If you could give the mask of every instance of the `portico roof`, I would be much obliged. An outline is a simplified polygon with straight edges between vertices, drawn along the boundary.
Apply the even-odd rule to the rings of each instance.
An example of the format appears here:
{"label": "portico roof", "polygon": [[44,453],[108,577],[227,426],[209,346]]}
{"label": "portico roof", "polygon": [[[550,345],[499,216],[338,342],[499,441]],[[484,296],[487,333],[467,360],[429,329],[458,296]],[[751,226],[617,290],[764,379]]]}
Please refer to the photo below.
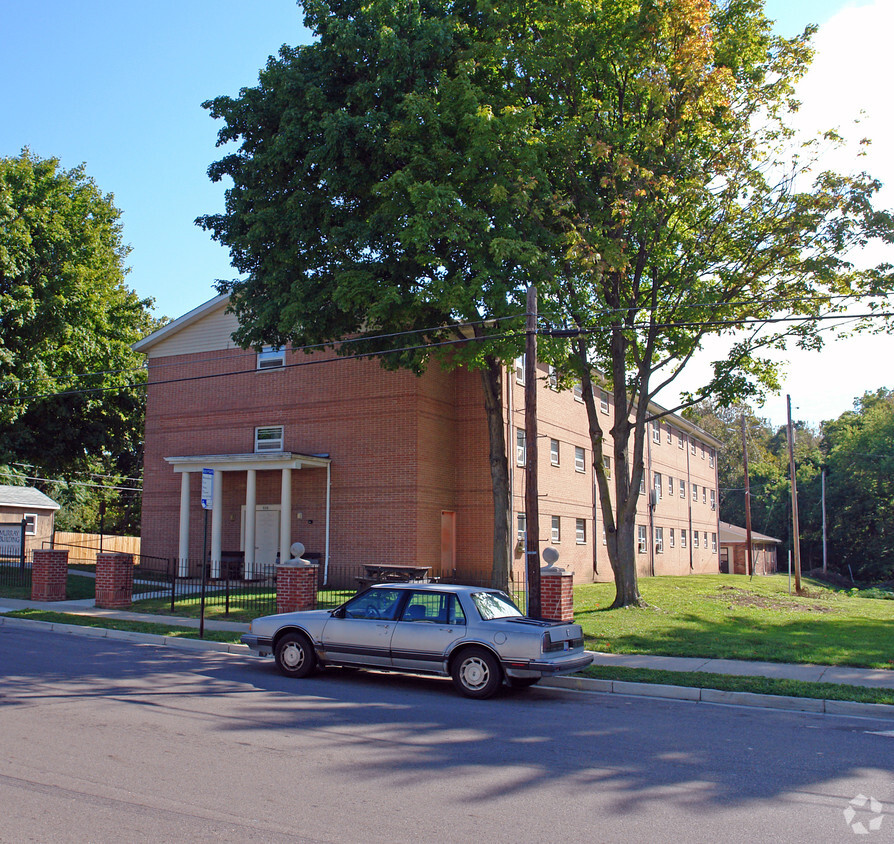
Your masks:
{"label": "portico roof", "polygon": [[173,456],[164,458],[166,462],[172,466],[175,472],[200,472],[205,468],[221,471],[270,470],[320,468],[330,465],[331,461],[328,455],[309,455],[287,452],[211,455]]}

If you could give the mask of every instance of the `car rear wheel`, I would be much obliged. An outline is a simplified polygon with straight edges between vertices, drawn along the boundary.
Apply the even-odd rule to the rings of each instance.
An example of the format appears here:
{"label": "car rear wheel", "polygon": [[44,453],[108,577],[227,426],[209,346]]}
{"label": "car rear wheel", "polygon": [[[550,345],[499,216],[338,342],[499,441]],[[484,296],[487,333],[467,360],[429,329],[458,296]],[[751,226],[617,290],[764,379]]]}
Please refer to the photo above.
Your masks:
{"label": "car rear wheel", "polygon": [[494,695],[501,685],[502,679],[501,670],[497,659],[488,651],[482,648],[470,648],[461,652],[453,662],[451,673],[454,685],[459,692],[468,697],[480,699],[488,698]]}
{"label": "car rear wheel", "polygon": [[275,661],[280,672],[289,677],[300,678],[306,677],[313,672],[316,666],[316,656],[310,643],[305,636],[299,633],[287,633],[277,643],[275,650]]}

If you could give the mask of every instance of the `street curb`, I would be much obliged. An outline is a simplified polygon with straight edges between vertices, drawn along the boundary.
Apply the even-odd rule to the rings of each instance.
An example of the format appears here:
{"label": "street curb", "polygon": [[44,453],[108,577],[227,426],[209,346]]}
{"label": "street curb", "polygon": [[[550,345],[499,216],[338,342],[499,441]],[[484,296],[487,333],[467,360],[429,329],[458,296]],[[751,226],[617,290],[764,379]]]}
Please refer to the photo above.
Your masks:
{"label": "street curb", "polygon": [[0,614],[0,626],[35,629],[68,635],[95,638],[103,638],[168,647],[184,650],[200,650],[251,656],[253,652],[245,645],[211,641],[130,631],[124,631],[111,628],[101,628],[82,625],[72,625],[11,617]]}
{"label": "street curb", "polygon": [[[794,697],[613,680],[575,676],[563,676],[543,679],[537,688],[590,693],[614,694],[715,704],[765,708],[820,714],[867,717],[894,720],[894,705]],[[15,618],[0,614],[0,627],[28,628],[77,636],[114,639],[193,651],[209,651],[252,657],[253,653],[246,645],[225,643],[153,634]]]}
{"label": "street curb", "polygon": [[538,688],[552,688],[584,692],[618,694],[682,700],[705,703],[765,708],[821,714],[894,719],[894,705],[795,697],[643,683],[571,676],[545,679],[539,684]]}

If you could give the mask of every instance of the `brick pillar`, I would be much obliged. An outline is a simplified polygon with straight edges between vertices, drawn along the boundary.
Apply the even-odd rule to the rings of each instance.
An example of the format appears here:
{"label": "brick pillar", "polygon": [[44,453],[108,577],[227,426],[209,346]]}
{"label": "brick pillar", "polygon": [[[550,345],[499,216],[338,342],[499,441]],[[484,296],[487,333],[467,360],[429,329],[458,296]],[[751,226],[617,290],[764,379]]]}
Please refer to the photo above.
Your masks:
{"label": "brick pillar", "polygon": [[32,587],[31,600],[51,602],[66,600],[66,586],[68,562],[68,550],[35,550],[33,554],[32,573]]}
{"label": "brick pillar", "polygon": [[567,573],[561,568],[543,567],[541,571],[541,614],[543,618],[566,622],[573,622],[573,573]]}
{"label": "brick pillar", "polygon": [[316,608],[317,600],[317,579],[318,565],[302,562],[297,564],[289,562],[276,566],[276,597],[277,613],[311,610]]}
{"label": "brick pillar", "polygon": [[96,560],[96,599],[95,604],[97,608],[118,609],[129,608],[132,602],[133,584],[133,555],[116,553],[98,553]]}

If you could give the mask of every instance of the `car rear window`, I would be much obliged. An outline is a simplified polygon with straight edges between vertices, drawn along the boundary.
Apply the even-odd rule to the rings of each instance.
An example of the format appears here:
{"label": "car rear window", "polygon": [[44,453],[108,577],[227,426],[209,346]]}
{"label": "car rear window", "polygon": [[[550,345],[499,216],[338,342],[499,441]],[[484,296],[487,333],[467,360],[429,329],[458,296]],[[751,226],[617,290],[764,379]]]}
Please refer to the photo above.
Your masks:
{"label": "car rear window", "polygon": [[478,592],[471,595],[473,601],[480,616],[484,620],[519,617],[524,615],[505,594],[500,592]]}

